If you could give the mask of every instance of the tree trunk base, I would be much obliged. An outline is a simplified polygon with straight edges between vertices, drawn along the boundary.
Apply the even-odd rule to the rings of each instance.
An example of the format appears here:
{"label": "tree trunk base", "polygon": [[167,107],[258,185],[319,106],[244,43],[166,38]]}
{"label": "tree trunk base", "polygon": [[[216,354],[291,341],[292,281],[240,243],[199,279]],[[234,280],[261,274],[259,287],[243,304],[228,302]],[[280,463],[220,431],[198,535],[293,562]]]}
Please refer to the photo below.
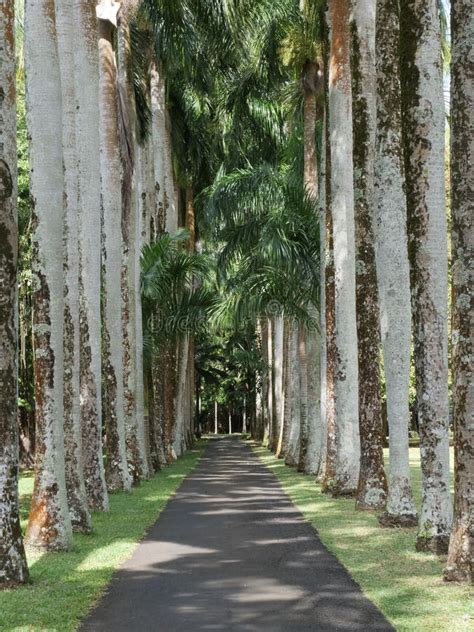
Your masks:
{"label": "tree trunk base", "polygon": [[446,535],[438,535],[430,537],[418,535],[416,543],[416,550],[420,552],[429,552],[434,553],[438,555],[442,555],[447,554],[449,546],[449,535],[445,534]]}
{"label": "tree trunk base", "polygon": [[387,503],[383,501],[377,504],[373,504],[357,499],[356,500],[355,510],[359,511],[376,512],[383,511]]}
{"label": "tree trunk base", "polygon": [[406,514],[396,515],[385,512],[378,517],[379,524],[383,527],[392,528],[410,528],[418,526],[418,517],[414,514]]}
{"label": "tree trunk base", "polygon": [[347,488],[336,486],[327,486],[322,489],[323,493],[327,494],[334,498],[352,498],[356,497],[357,491],[355,488]]}
{"label": "tree trunk base", "polygon": [[447,566],[443,572],[443,578],[445,582],[473,582],[474,578],[473,574],[469,568],[461,568],[454,566]]}

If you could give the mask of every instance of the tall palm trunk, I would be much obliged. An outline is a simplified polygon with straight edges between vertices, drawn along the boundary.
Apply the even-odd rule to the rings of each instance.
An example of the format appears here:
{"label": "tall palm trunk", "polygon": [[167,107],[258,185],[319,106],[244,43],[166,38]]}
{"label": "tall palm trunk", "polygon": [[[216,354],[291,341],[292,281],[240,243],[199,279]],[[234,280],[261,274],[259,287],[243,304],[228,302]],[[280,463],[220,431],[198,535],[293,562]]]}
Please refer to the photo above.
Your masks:
{"label": "tall palm trunk", "polygon": [[2,270],[2,281],[0,288],[0,377],[2,387],[2,398],[0,404],[0,589],[24,583],[29,579],[19,519],[18,494],[18,479],[19,439],[17,409],[18,371],[17,349],[18,341],[18,304],[17,275],[18,253],[17,194],[16,100],[15,71],[14,0],[3,3],[0,9],[0,44],[2,52],[2,63],[0,67],[0,89],[4,97],[0,105],[0,130],[3,146],[0,155],[0,176],[2,184],[0,195],[0,233],[2,237],[0,248],[0,258]]}
{"label": "tall palm trunk", "polygon": [[64,215],[63,192],[63,159],[61,129],[61,86],[54,14],[54,2],[50,0],[30,0],[26,3],[25,18],[25,53],[27,76],[27,119],[30,138],[31,193],[34,201],[33,222],[34,228],[33,241],[34,255],[33,272],[35,405],[36,417],[36,446],[35,481],[26,539],[30,545],[47,550],[67,550],[72,544],[72,531],[67,502],[65,474],[63,417],[63,380],[64,281],[62,260]]}
{"label": "tall palm trunk", "polygon": [[280,438],[282,429],[284,400],[283,399],[283,366],[284,344],[284,321],[282,316],[277,316],[273,318],[272,328],[273,366],[273,395],[274,401],[272,425],[272,448],[275,453],[279,453],[280,446],[281,442]]}
{"label": "tall palm trunk", "polygon": [[390,526],[396,525],[409,526],[416,524],[417,518],[410,482],[408,433],[409,415],[410,346],[411,334],[409,265],[408,260],[406,221],[406,202],[404,192],[404,176],[402,148],[400,82],[398,50],[400,29],[398,4],[387,0],[377,0],[377,29],[376,48],[377,70],[377,125],[375,181],[376,187],[376,201],[375,234],[377,269],[380,304],[380,319],[385,377],[390,445],[390,470],[389,491],[386,512],[381,518],[381,523]]}
{"label": "tall palm trunk", "polygon": [[384,470],[382,436],[382,412],[380,382],[380,356],[379,312],[373,226],[374,210],[374,177],[376,114],[376,75],[375,50],[376,0],[354,0],[351,26],[352,44],[353,135],[354,145],[355,228],[356,244],[356,294],[359,384],[359,422],[361,441],[360,473],[356,501],[356,509],[376,510],[385,508],[387,493],[387,483]]}
{"label": "tall palm trunk", "polygon": [[141,305],[137,296],[138,289],[137,284],[138,249],[137,239],[138,207],[136,193],[137,184],[135,174],[137,158],[137,146],[135,129],[136,123],[135,101],[133,91],[133,81],[130,68],[130,36],[129,25],[136,2],[132,0],[127,0],[121,4],[118,38],[118,52],[119,108],[121,139],[121,153],[123,170],[122,185],[122,239],[123,251],[122,278],[123,320],[122,325],[124,349],[123,354],[123,371],[125,395],[125,420],[127,459],[130,473],[135,484],[148,477],[145,435],[144,412],[142,402],[143,392],[138,390],[138,383],[143,386],[142,379],[138,380],[138,374],[142,375],[142,357],[137,355],[137,319],[141,317]]}
{"label": "tall palm trunk", "polygon": [[305,327],[301,326],[298,333],[299,384],[300,425],[300,445],[298,467],[298,471],[305,472],[307,468],[307,457],[310,429],[310,423],[308,417],[308,368],[307,345],[307,333]]}
{"label": "tall palm trunk", "polygon": [[444,575],[447,580],[474,580],[473,542],[474,524],[474,429],[470,415],[474,407],[474,392],[472,380],[472,320],[474,311],[472,281],[473,240],[472,223],[472,210],[474,195],[474,152],[472,134],[474,123],[474,89],[472,81],[472,69],[474,62],[474,7],[470,0],[452,0],[452,9],[451,134],[452,239],[452,283],[453,287],[452,302],[453,309],[452,338],[453,406],[455,433],[455,489],[454,522],[449,547],[447,564]]}
{"label": "tall palm trunk", "polygon": [[178,217],[178,205],[177,192],[175,186],[173,171],[173,158],[172,135],[172,126],[170,114],[165,104],[164,147],[164,190],[166,214],[166,231],[171,234],[177,230],[179,224]]}
{"label": "tall palm trunk", "polygon": [[163,409],[163,445],[166,463],[171,463],[176,457],[173,447],[173,439],[176,420],[176,392],[177,372],[176,343],[172,341],[164,345],[162,350],[163,364],[162,368],[163,372],[163,398],[164,402]]}
{"label": "tall palm trunk", "polygon": [[154,470],[152,462],[150,438],[150,416],[146,414],[145,401],[146,372],[149,368],[145,366],[144,353],[144,337],[141,286],[141,254],[143,246],[150,243],[150,218],[154,208],[154,181],[152,168],[153,164],[151,152],[151,139],[148,135],[137,149],[137,209],[135,263],[136,333],[137,377],[137,419],[143,418],[144,444],[146,459],[146,471],[150,477]]}
{"label": "tall palm trunk", "polygon": [[447,551],[452,521],[452,513],[449,484],[449,438],[447,326],[447,250],[445,196],[445,123],[440,26],[437,0],[401,0],[402,40],[401,52],[403,124],[407,190],[407,201],[412,294],[417,402],[420,437],[423,494],[417,543],[417,550]]}
{"label": "tall palm trunk", "polygon": [[74,17],[73,5],[69,3],[56,3],[56,16],[58,49],[62,94],[62,134],[64,177],[65,220],[64,239],[65,296],[64,313],[64,417],[65,473],[69,511],[73,530],[86,533],[91,532],[91,518],[88,505],[82,466],[82,439],[80,405],[80,370],[79,359],[80,355],[79,290],[79,248],[78,239],[79,221],[78,160],[76,145],[76,108],[74,74],[74,50],[71,44],[73,39]]}
{"label": "tall palm trunk", "polygon": [[265,395],[264,400],[264,415],[263,438],[263,442],[268,444],[269,449],[270,448],[272,432],[273,404],[273,396],[272,345],[272,321],[268,317],[264,322],[262,329],[262,344],[264,364],[264,391]]}
{"label": "tall palm trunk", "polygon": [[325,414],[326,436],[326,458],[322,486],[323,492],[330,492],[332,488],[335,474],[336,448],[335,398],[336,355],[335,332],[335,285],[334,254],[331,188],[331,146],[329,132],[329,123],[330,115],[329,106],[327,102],[326,106],[325,147],[325,183],[324,216],[325,249],[324,256],[325,298],[325,327],[322,331],[326,331],[326,380],[325,397],[326,409]]}
{"label": "tall palm trunk", "polygon": [[80,355],[81,421],[84,475],[89,506],[95,509],[108,510],[108,500],[104,469],[102,440],[101,347],[98,343],[101,338],[101,205],[100,192],[99,99],[99,68],[97,39],[96,0],[74,0],[74,46],[75,64],[74,71],[76,91],[76,140],[79,164],[78,168],[80,208],[79,236],[80,294]]}
{"label": "tall palm trunk", "polygon": [[319,372],[320,388],[320,429],[313,439],[315,446],[310,446],[309,450],[319,456],[319,463],[315,460],[315,466],[314,473],[319,481],[323,481],[326,461],[327,448],[327,353],[326,306],[326,207],[327,201],[326,197],[327,187],[327,116],[326,107],[324,107],[321,152],[321,164],[319,176],[319,225],[320,247],[320,295],[319,318],[320,342],[321,347]]}
{"label": "tall palm trunk", "polygon": [[185,451],[186,417],[186,383],[187,373],[189,368],[188,364],[189,354],[189,336],[185,335],[176,345],[178,358],[177,368],[176,393],[176,417],[174,427],[173,445],[174,453],[177,457],[181,456]]}
{"label": "tall palm trunk", "polygon": [[[321,364],[322,342],[320,331],[312,328],[306,334],[306,351],[307,375],[301,383],[307,384],[307,394],[302,393],[302,397],[307,398],[307,424],[300,429],[307,435],[301,434],[302,445],[304,449],[300,450],[300,469],[308,473],[316,474],[320,467],[322,445],[321,438],[322,427],[321,422]],[[316,142],[316,123],[318,111],[318,101],[324,88],[323,75],[321,71],[321,64],[315,61],[305,63],[302,79],[304,102],[304,185],[307,193],[314,203],[316,210],[319,196],[319,185]],[[313,316],[317,317],[316,308],[312,307]]]}
{"label": "tall palm trunk", "polygon": [[285,320],[284,343],[284,351],[285,359],[284,366],[283,385],[284,395],[283,426],[281,452],[281,457],[286,458],[288,451],[290,438],[294,421],[291,408],[291,403],[293,395],[292,369],[291,360],[293,334],[295,326],[291,321]]}
{"label": "tall palm trunk", "polygon": [[300,442],[300,418],[301,414],[300,397],[300,360],[298,350],[298,326],[293,326],[290,333],[289,349],[289,353],[287,361],[289,376],[289,386],[288,405],[285,397],[285,406],[288,406],[288,413],[291,419],[291,423],[286,454],[286,463],[291,466],[297,466],[299,462]]}
{"label": "tall palm trunk", "polygon": [[106,472],[107,487],[110,491],[127,490],[132,486],[128,470],[126,449],[123,368],[122,322],[120,316],[122,308],[121,277],[122,247],[122,237],[120,223],[117,219],[117,209],[121,209],[121,177],[120,144],[118,130],[117,89],[117,76],[115,56],[113,47],[114,27],[110,21],[99,18],[99,64],[100,82],[99,86],[100,136],[100,170],[101,176],[103,248],[103,326],[103,348],[104,400],[103,405],[107,455]]}
{"label": "tall palm trunk", "polygon": [[151,68],[150,75],[151,107],[152,119],[151,123],[152,127],[152,138],[156,200],[156,212],[153,219],[152,236],[156,237],[165,231],[166,223],[165,188],[165,169],[164,162],[165,150],[164,146],[165,136],[165,90],[163,77],[159,70],[157,65],[153,64]]}
{"label": "tall palm trunk", "polygon": [[354,200],[353,180],[347,174],[353,173],[353,160],[352,125],[349,15],[350,11],[349,0],[331,0],[329,5],[331,50],[329,74],[329,97],[330,117],[332,206],[335,283],[335,334],[336,356],[335,391],[335,414],[336,444],[335,467],[332,494],[344,495],[356,493],[359,476],[360,446],[358,411],[358,386],[355,269]]}

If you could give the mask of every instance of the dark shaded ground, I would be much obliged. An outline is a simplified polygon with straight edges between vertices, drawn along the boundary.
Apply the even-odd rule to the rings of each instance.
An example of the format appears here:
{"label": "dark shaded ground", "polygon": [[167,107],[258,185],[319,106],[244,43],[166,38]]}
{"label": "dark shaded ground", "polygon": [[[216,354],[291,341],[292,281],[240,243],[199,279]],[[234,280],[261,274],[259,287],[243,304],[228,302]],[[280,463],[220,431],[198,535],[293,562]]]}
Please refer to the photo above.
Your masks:
{"label": "dark shaded ground", "polygon": [[331,631],[393,631],[380,612],[363,594],[338,561],[322,545],[317,535],[279,486],[278,481],[244,442],[236,438],[222,438],[211,441],[196,469],[184,482],[131,558],[115,574],[106,594],[82,625],[81,631],[136,631],[191,632],[220,630],[291,632],[310,630]]}

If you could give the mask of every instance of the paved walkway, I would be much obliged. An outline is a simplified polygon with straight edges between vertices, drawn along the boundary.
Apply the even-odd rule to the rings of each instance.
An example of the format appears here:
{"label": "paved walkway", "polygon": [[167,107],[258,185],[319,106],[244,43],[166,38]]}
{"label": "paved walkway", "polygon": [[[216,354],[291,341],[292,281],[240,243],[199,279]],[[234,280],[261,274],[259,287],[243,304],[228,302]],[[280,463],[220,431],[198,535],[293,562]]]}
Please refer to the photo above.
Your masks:
{"label": "paved walkway", "polygon": [[231,631],[263,632],[342,631],[386,632],[393,629],[333,556],[326,551],[312,527],[304,519],[280,487],[275,477],[259,460],[245,443],[236,438],[223,438],[210,441],[203,457],[194,471],[184,482],[133,555],[115,574],[106,594],[81,627],[82,631],[118,632],[153,631],[172,632]]}

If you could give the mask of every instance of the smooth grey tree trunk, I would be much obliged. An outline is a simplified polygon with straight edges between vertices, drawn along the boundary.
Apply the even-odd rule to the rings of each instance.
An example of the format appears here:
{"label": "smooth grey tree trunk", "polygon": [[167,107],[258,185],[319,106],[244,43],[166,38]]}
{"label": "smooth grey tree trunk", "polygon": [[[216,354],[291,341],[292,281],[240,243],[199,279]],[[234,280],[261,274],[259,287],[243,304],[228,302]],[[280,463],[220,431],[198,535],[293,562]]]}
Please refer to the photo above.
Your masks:
{"label": "smooth grey tree trunk", "polygon": [[390,462],[389,490],[386,511],[381,518],[381,524],[391,525],[413,526],[417,524],[417,515],[410,482],[408,430],[409,420],[410,347],[411,341],[410,286],[407,242],[406,209],[402,144],[400,86],[400,74],[398,52],[400,28],[399,10],[397,4],[384,0],[377,0],[377,34],[376,49],[378,89],[377,94],[377,127],[375,180],[376,190],[375,242],[380,308],[380,320],[384,365],[389,432]]}
{"label": "smooth grey tree trunk", "polygon": [[449,470],[448,352],[447,347],[448,264],[445,195],[445,116],[439,9],[437,0],[401,0],[401,35],[402,117],[404,137],[409,244],[417,402],[423,489],[417,544],[417,549],[438,552],[447,552],[452,522],[452,508],[450,495]]}
{"label": "smooth grey tree trunk", "polygon": [[80,305],[80,341],[81,417],[84,475],[89,507],[107,512],[109,506],[104,472],[102,436],[102,376],[101,347],[98,343],[101,338],[101,225],[99,115],[99,75],[98,42],[95,0],[74,0],[75,33],[74,46],[75,66],[74,70],[77,108],[76,121],[76,139],[78,156],[80,211],[79,225]]}
{"label": "smooth grey tree trunk", "polygon": [[131,478],[128,471],[126,447],[125,416],[125,397],[123,369],[121,264],[122,266],[122,234],[120,221],[118,221],[117,210],[121,208],[122,167],[120,157],[120,147],[118,114],[117,73],[115,54],[113,46],[115,28],[109,20],[98,19],[99,41],[99,61],[100,163],[102,210],[102,278],[103,282],[102,295],[103,375],[104,379],[103,396],[103,407],[107,458],[105,475],[109,491],[127,490],[131,489]]}
{"label": "smooth grey tree trunk", "polygon": [[382,435],[382,404],[381,399],[379,309],[374,241],[374,216],[375,208],[374,175],[376,128],[376,69],[375,52],[376,0],[352,0],[351,41],[352,90],[353,98],[352,106],[353,122],[356,262],[356,290],[359,390],[359,423],[361,443],[360,473],[356,499],[356,508],[362,510],[379,510],[385,507],[387,495],[387,483],[384,469]]}
{"label": "smooth grey tree trunk", "polygon": [[[300,372],[298,348],[298,327],[293,325],[290,335],[290,345],[288,363],[289,378],[288,413],[291,419],[290,429],[286,454],[286,464],[296,467],[299,463],[300,443],[300,420],[301,410],[299,397],[300,389]],[[285,397],[285,407],[287,401]]]}
{"label": "smooth grey tree trunk", "polygon": [[129,67],[130,49],[130,33],[129,24],[136,5],[136,0],[125,0],[121,4],[117,44],[118,62],[119,110],[121,137],[122,179],[122,244],[123,248],[122,265],[122,322],[124,347],[123,352],[123,372],[125,396],[125,421],[127,456],[129,471],[135,484],[149,477],[147,456],[145,446],[145,431],[144,414],[142,401],[143,393],[138,394],[138,383],[142,387],[143,381],[138,379],[138,373],[142,374],[143,367],[137,354],[137,318],[142,315],[137,313],[139,303],[136,266],[140,264],[137,255],[137,233],[138,215],[136,170],[137,152],[135,103],[132,78]]}
{"label": "smooth grey tree trunk", "polygon": [[32,278],[34,315],[33,319],[36,433],[35,480],[26,538],[29,545],[44,550],[68,550],[72,543],[72,530],[67,501],[65,472],[63,417],[63,383],[64,379],[63,352],[64,311],[63,238],[64,223],[61,85],[53,0],[28,0],[25,9],[25,41],[27,122],[30,139],[30,182],[33,205],[33,253]]}
{"label": "smooth grey tree trunk", "polygon": [[84,533],[90,533],[92,526],[84,479],[82,456],[82,437],[80,407],[80,362],[79,277],[79,210],[78,159],[76,141],[76,102],[74,72],[74,49],[71,45],[74,35],[74,11],[72,3],[56,3],[57,40],[61,82],[62,100],[62,134],[64,177],[64,200],[65,208],[64,241],[65,300],[64,307],[64,409],[65,472],[69,512],[73,530]]}
{"label": "smooth grey tree trunk", "polygon": [[336,356],[335,389],[335,469],[330,492],[335,495],[354,494],[358,485],[360,462],[360,443],[358,409],[358,365],[356,315],[354,207],[354,191],[352,179],[346,175],[353,173],[352,110],[349,19],[350,11],[350,0],[332,0],[329,5],[330,42],[329,95],[330,118],[329,122],[331,149],[331,182],[335,284],[335,334]]}

